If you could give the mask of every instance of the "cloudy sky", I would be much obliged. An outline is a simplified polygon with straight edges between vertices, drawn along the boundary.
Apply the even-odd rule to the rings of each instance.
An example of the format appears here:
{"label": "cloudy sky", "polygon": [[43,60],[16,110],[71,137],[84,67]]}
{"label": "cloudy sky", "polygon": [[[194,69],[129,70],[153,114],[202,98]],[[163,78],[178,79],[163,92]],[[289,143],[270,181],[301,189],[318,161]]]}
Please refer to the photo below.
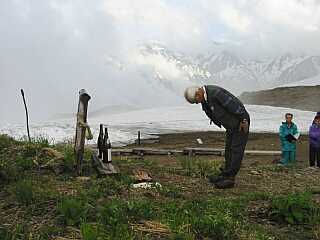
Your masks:
{"label": "cloudy sky", "polygon": [[24,88],[30,108],[31,119],[35,121],[47,119],[56,113],[72,112],[76,107],[77,92],[81,88],[85,88],[93,95],[92,104],[93,109],[116,104],[140,105],[146,102],[174,101],[174,98],[153,100],[162,96],[145,88],[145,82],[136,76],[140,66],[130,66],[126,72],[117,71],[107,64],[111,56],[121,62],[135,62],[133,51],[138,45],[153,41],[159,42],[173,50],[192,55],[208,53],[216,45],[235,51],[240,56],[248,58],[265,58],[288,52],[299,54],[319,54],[320,0],[230,0],[226,1],[210,0],[50,0],[0,0],[0,87],[3,99],[0,105],[1,116],[0,123],[24,122],[23,107],[20,95],[20,88]]}

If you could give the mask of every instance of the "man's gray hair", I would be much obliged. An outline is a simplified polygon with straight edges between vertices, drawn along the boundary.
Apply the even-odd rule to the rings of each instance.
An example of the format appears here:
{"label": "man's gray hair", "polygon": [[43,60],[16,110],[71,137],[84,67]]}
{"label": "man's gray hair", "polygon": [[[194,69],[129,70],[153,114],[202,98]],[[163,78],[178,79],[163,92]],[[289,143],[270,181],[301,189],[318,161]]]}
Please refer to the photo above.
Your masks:
{"label": "man's gray hair", "polygon": [[187,101],[192,104],[197,103],[196,100],[195,96],[197,91],[198,91],[200,87],[198,86],[193,86],[186,88],[186,89],[184,93],[184,96]]}

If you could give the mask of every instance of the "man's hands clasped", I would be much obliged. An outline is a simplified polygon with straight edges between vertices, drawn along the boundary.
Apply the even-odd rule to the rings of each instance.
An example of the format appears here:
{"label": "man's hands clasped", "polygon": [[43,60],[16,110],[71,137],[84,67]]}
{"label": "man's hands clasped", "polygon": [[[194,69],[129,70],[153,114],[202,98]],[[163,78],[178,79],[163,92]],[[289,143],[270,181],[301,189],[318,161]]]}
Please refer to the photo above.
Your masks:
{"label": "man's hands clasped", "polygon": [[249,124],[247,119],[244,119],[240,121],[239,130],[239,131],[244,133],[248,133],[249,129]]}

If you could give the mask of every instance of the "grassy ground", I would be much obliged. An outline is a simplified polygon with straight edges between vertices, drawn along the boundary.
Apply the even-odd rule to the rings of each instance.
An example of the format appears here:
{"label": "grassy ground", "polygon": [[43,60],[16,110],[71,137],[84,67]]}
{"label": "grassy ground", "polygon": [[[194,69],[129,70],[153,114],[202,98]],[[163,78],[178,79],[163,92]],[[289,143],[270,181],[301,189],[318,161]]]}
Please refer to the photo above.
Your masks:
{"label": "grassy ground", "polygon": [[[298,164],[285,169],[272,163],[274,159],[267,157],[245,157],[235,189],[225,190],[217,190],[208,183],[207,176],[218,171],[223,162],[222,157],[191,157],[175,156],[118,157],[113,161],[121,168],[121,175],[99,179],[90,167],[90,158],[91,150],[86,150],[84,167],[85,177],[77,177],[73,175],[73,146],[65,145],[50,146],[45,139],[36,139],[32,144],[21,141],[17,141],[5,136],[0,136],[0,239],[161,239],[314,239],[320,239],[320,170],[308,170],[305,153],[308,139],[304,136],[299,144]],[[162,148],[178,148],[196,145],[195,139],[201,137],[205,146],[223,147],[223,134],[210,132],[166,135],[161,136],[160,142],[151,146]],[[270,134],[251,134],[247,149],[265,149],[272,150],[278,148],[277,136]],[[151,189],[134,189],[132,185],[134,180],[131,175],[134,169],[144,169],[151,174],[155,182],[161,183],[161,187],[155,183]],[[43,150],[48,147],[59,151],[63,156],[58,162],[59,173],[38,168],[54,158]]]}

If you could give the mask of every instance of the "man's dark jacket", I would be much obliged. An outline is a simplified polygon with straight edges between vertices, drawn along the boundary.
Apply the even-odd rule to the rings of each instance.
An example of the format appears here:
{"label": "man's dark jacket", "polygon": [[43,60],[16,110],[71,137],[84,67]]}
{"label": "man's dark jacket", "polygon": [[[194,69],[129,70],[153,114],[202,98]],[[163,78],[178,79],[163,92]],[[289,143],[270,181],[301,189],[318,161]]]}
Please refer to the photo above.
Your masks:
{"label": "man's dark jacket", "polygon": [[222,126],[226,129],[234,129],[239,128],[239,122],[245,119],[249,120],[249,115],[246,110],[243,104],[239,99],[223,88],[215,85],[207,85],[204,86],[207,96],[207,101],[202,103],[202,107],[206,114],[216,125],[220,127]]}

